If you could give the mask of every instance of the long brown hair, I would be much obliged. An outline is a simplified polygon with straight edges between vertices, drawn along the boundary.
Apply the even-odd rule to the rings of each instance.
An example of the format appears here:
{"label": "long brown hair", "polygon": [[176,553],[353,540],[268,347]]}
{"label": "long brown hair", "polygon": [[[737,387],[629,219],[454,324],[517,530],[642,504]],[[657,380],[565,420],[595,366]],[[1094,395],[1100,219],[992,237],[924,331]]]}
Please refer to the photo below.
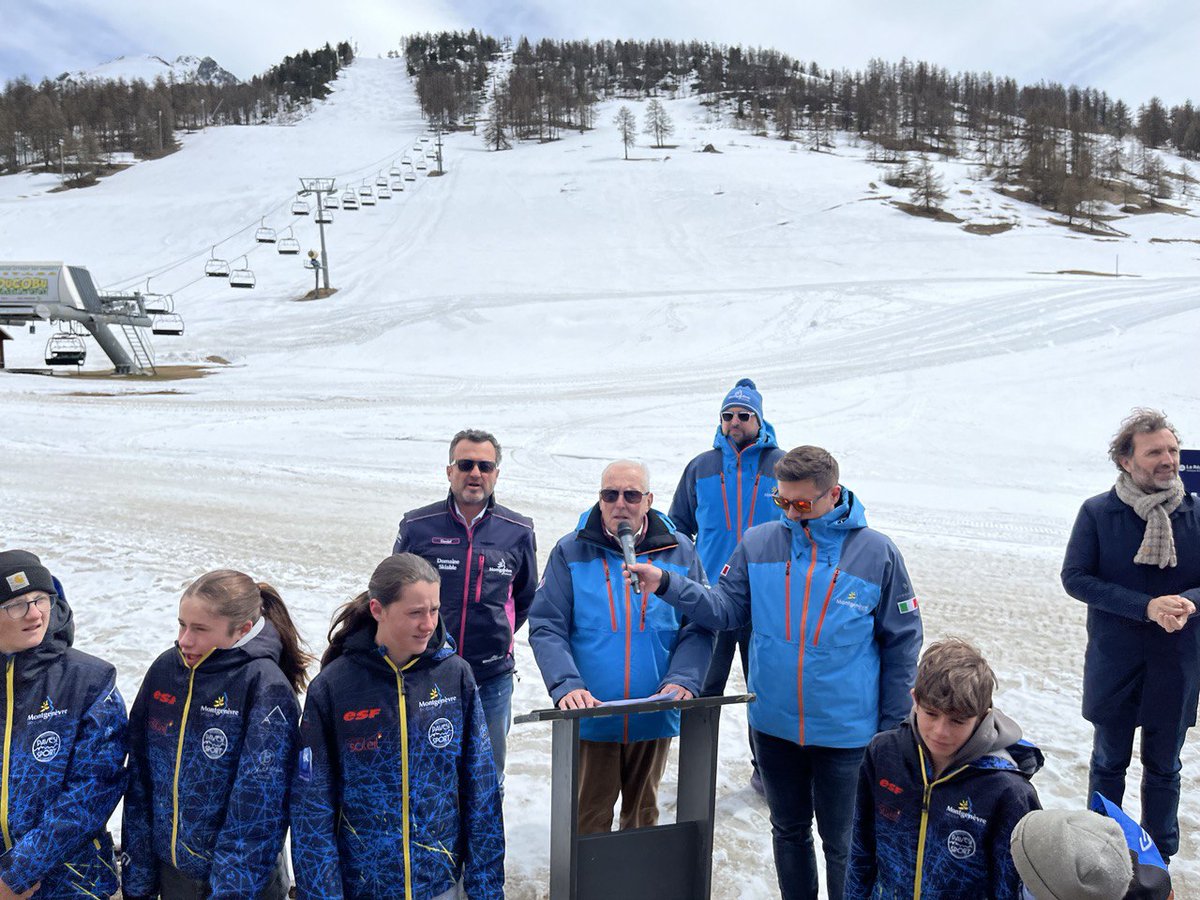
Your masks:
{"label": "long brown hair", "polygon": [[227,569],[213,571],[199,577],[184,592],[184,597],[192,596],[200,599],[210,606],[215,614],[228,620],[231,636],[239,625],[247,621],[255,623],[264,616],[274,626],[283,644],[279,666],[296,692],[302,691],[307,683],[307,668],[314,658],[301,638],[279,592],[267,582],[256,582],[247,574]]}
{"label": "long brown hair", "polygon": [[344,653],[346,640],[351,634],[375,624],[370,609],[370,599],[377,599],[385,607],[399,600],[405,587],[415,583],[440,584],[440,579],[437,570],[424,559],[412,553],[401,553],[389,557],[381,562],[374,571],[368,584],[368,589],[341,607],[335,615],[328,635],[329,645],[321,659],[322,668]]}

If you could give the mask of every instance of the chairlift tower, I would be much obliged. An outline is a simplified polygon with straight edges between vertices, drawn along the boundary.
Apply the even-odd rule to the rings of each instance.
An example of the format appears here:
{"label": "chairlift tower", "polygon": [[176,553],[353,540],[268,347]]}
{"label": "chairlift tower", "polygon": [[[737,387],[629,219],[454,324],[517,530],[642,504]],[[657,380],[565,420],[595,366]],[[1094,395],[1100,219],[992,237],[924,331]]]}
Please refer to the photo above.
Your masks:
{"label": "chairlift tower", "polygon": [[443,166],[442,141],[442,131],[440,127],[436,130],[436,145],[438,172],[439,176],[444,174]]}
{"label": "chairlift tower", "polygon": [[317,202],[317,221],[320,234],[321,254],[321,265],[320,270],[323,276],[324,288],[330,291],[329,265],[326,246],[324,217],[322,213],[324,209],[323,198],[336,194],[336,178],[307,178],[301,177],[302,190],[298,192],[299,196],[315,195]]}

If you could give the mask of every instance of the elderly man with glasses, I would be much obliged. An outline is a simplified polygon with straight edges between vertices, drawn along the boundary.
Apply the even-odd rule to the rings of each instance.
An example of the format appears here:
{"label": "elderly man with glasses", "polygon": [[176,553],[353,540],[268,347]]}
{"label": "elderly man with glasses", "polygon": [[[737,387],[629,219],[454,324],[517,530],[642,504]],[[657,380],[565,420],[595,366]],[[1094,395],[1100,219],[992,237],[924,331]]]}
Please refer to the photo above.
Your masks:
{"label": "elderly man with glasses", "polygon": [[451,490],[443,501],[407,512],[401,520],[392,553],[411,552],[426,559],[440,574],[441,617],[457,651],[472,666],[486,720],[498,777],[503,784],[515,665],[512,651],[515,633],[525,622],[538,580],[533,520],[495,502],[494,494],[501,458],[501,447],[495,436],[485,431],[470,429],[458,432],[451,441],[446,472]]}
{"label": "elderly man with glasses", "polygon": [[790,451],[775,465],[775,504],[786,511],[783,519],[748,529],[712,589],[659,566],[639,563],[629,567],[643,587],[698,623],[720,631],[751,625],[749,689],[758,696],[747,712],[771,818],[777,876],[783,900],[817,900],[817,869],[811,828],[814,813],[825,859],[829,898],[842,900],[859,768],[866,746],[878,732],[896,727],[912,712],[911,694],[923,634],[918,605],[901,553],[888,537],[868,527],[861,500],[839,484],[839,467],[834,457],[821,447],[801,446]]}
{"label": "elderly man with glasses", "polygon": [[[624,525],[631,531],[635,556],[685,579],[705,583],[703,570],[691,539],[673,529],[668,518],[653,508],[645,465],[622,459],[604,468],[598,503],[582,514],[576,530],[561,538],[552,551],[530,614],[530,643],[552,701],[561,709],[597,707],[604,702],[661,695],[686,700],[697,694],[712,651],[713,633],[685,621],[682,615],[650,593],[634,589],[624,577],[619,535]],[[578,813],[581,834],[611,831],[616,800],[621,797],[620,829],[647,827],[658,823],[657,788],[664,771],[671,738],[679,733],[678,711],[585,719],[581,725]]]}

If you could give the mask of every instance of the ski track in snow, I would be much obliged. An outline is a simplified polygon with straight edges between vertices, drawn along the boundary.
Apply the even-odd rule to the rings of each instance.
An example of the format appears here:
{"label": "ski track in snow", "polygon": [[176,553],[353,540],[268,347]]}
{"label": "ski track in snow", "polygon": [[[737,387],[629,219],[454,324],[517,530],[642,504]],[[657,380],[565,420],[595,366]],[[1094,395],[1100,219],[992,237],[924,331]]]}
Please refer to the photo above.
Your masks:
{"label": "ski track in snow", "polygon": [[[1200,324],[1200,271],[1186,249],[1151,246],[1145,237],[1188,233],[1184,217],[1130,221],[1137,241],[1120,245],[1123,270],[1141,269],[1140,280],[1071,278],[1033,273],[1111,266],[1112,247],[1045,228],[1034,210],[1011,233],[984,239],[855,200],[877,174],[854,148],[812,155],[707,124],[695,101],[668,101],[681,147],[622,163],[606,105],[594,133],[491,155],[469,134],[447,136],[448,174],[414,182],[375,209],[336,213],[329,246],[337,296],[319,303],[291,304],[312,282],[294,261],[251,247],[260,289],[243,295],[203,281],[177,296],[188,337],[157,342],[161,361],[192,362],[217,353],[235,363],[202,380],[161,383],[0,377],[6,431],[0,432],[0,545],[35,548],[64,579],[77,613],[79,645],[116,663],[124,696],[132,697],[149,662],[173,640],[175,607],[184,584],[205,570],[232,565],[280,587],[302,630],[319,650],[334,607],[354,595],[391,543],[400,513],[442,495],[447,436],[468,424],[494,429],[505,444],[501,499],[537,520],[541,561],[591,502],[603,463],[628,454],[648,460],[662,510],[685,462],[711,444],[716,404],[738,376],[754,376],[784,446],[812,442],[831,447],[873,522],[902,547],[920,594],[927,640],[958,633],[979,643],[1001,678],[998,702],[1048,755],[1035,783],[1046,807],[1079,805],[1085,789],[1091,727],[1079,716],[1085,607],[1063,595],[1057,575],[1077,506],[1112,483],[1103,449],[1119,418],[1136,403],[1164,405],[1186,437],[1199,435],[1196,357],[1183,349]],[[401,61],[361,60],[344,72],[331,99],[294,128],[210,129],[169,158],[139,165],[89,190],[50,195],[35,177],[0,178],[0,244],[17,259],[65,258],[91,267],[101,284],[161,267],[257,219],[294,191],[296,175],[352,171],[412,143],[422,127]],[[776,895],[766,805],[749,789],[744,710],[727,710],[721,738],[713,896],[760,899]],[[550,730],[514,725],[507,773],[508,895],[518,900],[547,896]],[[1200,891],[1200,760],[1194,736],[1185,746],[1177,897]],[[548,705],[524,632],[520,634],[515,712]],[[38,357],[42,331],[9,344],[10,365]],[[153,280],[159,291],[194,279],[199,263]],[[676,781],[670,769],[661,793],[664,822],[673,818]],[[267,224],[294,227],[314,246],[312,225],[278,215]],[[1136,810],[1140,769],[1134,763],[1125,807]],[[711,140],[722,156],[692,153]]]}

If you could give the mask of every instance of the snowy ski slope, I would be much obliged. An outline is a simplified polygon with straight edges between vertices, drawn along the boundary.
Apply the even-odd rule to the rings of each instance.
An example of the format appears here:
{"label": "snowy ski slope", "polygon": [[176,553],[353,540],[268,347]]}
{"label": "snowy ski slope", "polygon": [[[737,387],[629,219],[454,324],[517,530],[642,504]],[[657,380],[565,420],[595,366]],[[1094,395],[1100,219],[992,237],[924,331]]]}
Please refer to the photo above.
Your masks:
{"label": "snowy ski slope", "polygon": [[[602,464],[621,455],[646,459],[663,510],[686,461],[710,445],[720,398],[740,375],[756,378],[783,446],[816,442],[833,450],[872,522],[900,544],[920,592],[928,639],[955,632],[979,642],[1001,676],[1000,704],[1048,755],[1036,784],[1046,806],[1077,805],[1085,790],[1090,728],[1079,715],[1084,606],[1064,596],[1056,574],[1078,504],[1113,482],[1104,448],[1118,421],[1136,404],[1164,406],[1191,446],[1200,445],[1195,335],[1200,328],[1200,244],[1152,242],[1200,238],[1193,215],[1144,215],[1116,222],[1131,238],[1099,241],[1047,223],[1049,214],[990,192],[960,162],[937,163],[950,185],[948,208],[969,221],[1014,221],[1012,231],[988,237],[900,213],[862,146],[820,154],[718,125],[694,100],[668,100],[676,148],[636,147],[627,163],[611,121],[620,101],[602,106],[595,131],[494,155],[467,133],[446,138],[447,175],[408,183],[406,192],[357,212],[335,211],[328,242],[337,295],[317,302],[294,303],[313,283],[300,261],[252,241],[260,219],[316,248],[315,225],[287,213],[299,176],[376,177],[424,131],[402,60],[360,60],[343,72],[332,98],[294,126],[213,129],[187,137],[180,153],[124,171],[87,190],[52,193],[52,176],[0,177],[0,257],[87,265],[100,285],[174,291],[187,335],[155,340],[160,364],[229,360],[202,380],[153,381],[0,376],[0,545],[34,548],[65,579],[77,610],[79,646],[115,661],[128,699],[149,662],[171,642],[180,589],[203,570],[232,565],[278,585],[318,650],[334,608],[357,592],[390,546],[401,512],[441,496],[447,438],[462,426],[494,429],[505,446],[499,496],[537,521],[541,559],[593,501]],[[766,806],[749,790],[743,715],[733,714],[723,730],[715,877],[718,898],[775,896]],[[545,897],[548,872],[549,729],[513,727],[506,805],[510,897]],[[1177,896],[1200,891],[1200,752],[1186,747]],[[200,274],[212,246],[225,259],[247,254],[259,288],[238,292]],[[515,710],[548,704],[522,633]],[[38,366],[48,328],[8,344],[9,366]],[[1114,271],[1117,254],[1123,278],[1047,274],[1065,270]],[[666,820],[673,814],[674,774],[662,791]],[[1125,805],[1137,803],[1136,765]]]}

